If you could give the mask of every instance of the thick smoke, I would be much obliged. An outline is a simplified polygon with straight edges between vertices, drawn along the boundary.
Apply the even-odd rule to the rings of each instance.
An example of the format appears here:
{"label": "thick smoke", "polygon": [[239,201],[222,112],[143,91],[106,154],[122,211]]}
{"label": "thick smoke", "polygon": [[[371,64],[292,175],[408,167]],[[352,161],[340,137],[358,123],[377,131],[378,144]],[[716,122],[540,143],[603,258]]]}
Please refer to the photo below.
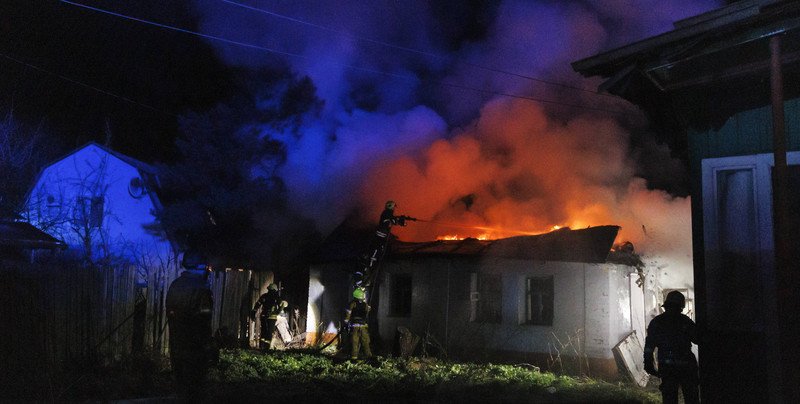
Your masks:
{"label": "thick smoke", "polygon": [[[290,153],[282,174],[289,187],[295,205],[317,220],[320,230],[327,233],[355,208],[362,208],[364,219],[373,222],[387,199],[398,201],[398,212],[426,220],[395,231],[404,240],[429,240],[443,234],[502,237],[550,231],[555,226],[583,227],[610,224],[623,226],[619,241],[632,240],[638,250],[652,248],[690,258],[689,202],[649,188],[637,175],[636,153],[659,156],[672,167],[668,151],[654,143],[651,151],[631,149],[631,130],[642,130],[643,118],[629,116],[637,110],[621,101],[592,93],[599,81],[583,79],[570,68],[570,62],[670,30],[674,21],[719,7],[721,2],[685,0],[507,1],[485,5],[415,1],[276,2],[241,0],[248,8],[228,2],[201,3],[204,32],[296,55],[290,56],[220,44],[219,53],[232,64],[285,63],[313,80],[326,104],[323,116],[305,129],[301,138],[285,138]],[[442,223],[491,228],[495,231],[448,226]]]}

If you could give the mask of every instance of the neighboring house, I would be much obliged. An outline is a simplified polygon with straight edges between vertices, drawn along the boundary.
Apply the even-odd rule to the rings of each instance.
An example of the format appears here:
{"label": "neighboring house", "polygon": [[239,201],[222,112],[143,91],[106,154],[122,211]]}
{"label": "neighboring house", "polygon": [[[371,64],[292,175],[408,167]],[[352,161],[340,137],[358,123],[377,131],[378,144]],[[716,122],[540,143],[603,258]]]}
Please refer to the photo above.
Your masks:
{"label": "neighboring house", "polygon": [[[166,346],[164,328],[166,324],[163,302],[167,289],[180,272],[181,246],[171,238],[157,220],[157,213],[162,206],[158,196],[158,177],[155,167],[132,158],[95,143],[88,143],[45,167],[38,176],[28,196],[23,214],[30,223],[54,237],[64,241],[72,255],[86,264],[101,267],[120,268],[118,278],[131,269],[135,271],[136,305],[142,314],[141,323],[137,328],[147,328],[143,333],[147,345]],[[234,336],[246,336],[252,340],[251,326],[241,315],[245,306],[253,307],[257,289],[264,289],[271,280],[271,273],[255,273],[247,268],[221,266],[212,275],[209,281],[215,297],[213,327]],[[130,280],[115,279],[115,288],[130,288]]]}
{"label": "neighboring house", "polygon": [[154,167],[121,154],[95,143],[88,143],[44,168],[38,176],[27,199],[23,213],[31,224],[62,240],[81,257],[93,263],[134,262],[145,270],[158,268],[167,269],[174,275],[178,250],[157,223],[156,214],[161,205],[156,192],[151,192],[157,185],[156,171]]}
{"label": "neighboring house", "polygon": [[775,0],[740,1],[720,9],[676,22],[672,31],[572,63],[575,70],[588,77],[599,76],[606,79],[600,88],[632,102],[644,110],[664,139],[679,153],[685,153],[691,178],[696,317],[702,338],[699,350],[702,402],[800,402],[800,323],[796,314],[800,303],[800,278],[797,274],[800,246],[800,84],[800,2]]}
{"label": "neighboring house", "polygon": [[[639,276],[635,267],[608,260],[619,227],[615,226],[600,226],[579,230],[562,229],[544,235],[516,237],[490,241],[471,239],[456,241],[443,240],[424,243],[412,243],[393,240],[387,257],[380,266],[379,280],[368,296],[373,307],[372,331],[381,337],[375,346],[386,351],[397,350],[392,345],[400,329],[406,329],[427,341],[430,349],[444,350],[450,358],[559,366],[552,361],[559,355],[581,365],[584,373],[608,376],[618,372],[612,349],[635,330],[633,324],[641,324],[645,314],[643,289],[637,284]],[[333,234],[318,263],[311,266],[309,304],[307,330],[311,339],[329,340],[337,333],[351,292],[351,276],[355,263],[351,253],[357,250],[345,247],[347,232],[340,231]]]}

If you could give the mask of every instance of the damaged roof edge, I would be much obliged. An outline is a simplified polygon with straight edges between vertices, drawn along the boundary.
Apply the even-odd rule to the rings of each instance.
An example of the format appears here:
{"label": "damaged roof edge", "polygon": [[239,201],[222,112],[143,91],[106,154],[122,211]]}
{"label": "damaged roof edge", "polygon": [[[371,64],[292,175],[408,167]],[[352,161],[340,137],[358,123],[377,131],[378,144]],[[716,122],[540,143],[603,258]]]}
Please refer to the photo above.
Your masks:
{"label": "damaged roof edge", "polygon": [[565,228],[541,235],[523,236],[487,241],[473,239],[457,240],[443,240],[435,242],[416,243],[399,241],[392,241],[390,248],[390,256],[397,257],[420,255],[496,257],[533,260],[596,263],[606,262],[620,228],[619,226],[607,225],[575,230]]}

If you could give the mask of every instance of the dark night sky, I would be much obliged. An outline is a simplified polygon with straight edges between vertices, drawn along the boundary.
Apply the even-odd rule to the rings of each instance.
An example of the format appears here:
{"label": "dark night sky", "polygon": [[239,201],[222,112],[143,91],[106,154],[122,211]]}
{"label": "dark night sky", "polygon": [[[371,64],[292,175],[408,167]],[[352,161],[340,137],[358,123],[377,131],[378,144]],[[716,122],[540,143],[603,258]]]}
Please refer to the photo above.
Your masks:
{"label": "dark night sky", "polygon": [[[620,224],[624,230],[663,227],[666,241],[683,238],[687,229],[672,232],[665,214],[688,215],[688,201],[648,187],[646,180],[665,183],[682,175],[680,164],[651,137],[645,121],[633,107],[611,97],[592,94],[599,82],[582,79],[568,63],[670,30],[674,21],[720,7],[723,2],[686,0],[483,1],[347,1],[325,2],[240,0],[150,1],[127,2],[75,0],[79,4],[203,34],[207,39],[59,1],[13,0],[0,4],[0,111],[14,110],[15,118],[45,125],[72,147],[90,140],[104,140],[106,123],[111,127],[113,148],[145,161],[166,160],[172,156],[176,114],[207,109],[231,94],[231,67],[285,66],[312,79],[326,105],[319,119],[306,123],[301,138],[263,131],[287,143],[288,159],[281,171],[294,205],[316,220],[323,232],[336,225],[353,206],[364,205],[379,209],[388,198],[398,200],[401,214],[540,232],[558,224],[581,228],[587,225]],[[436,230],[419,228],[404,238],[427,238]],[[644,172],[640,161],[647,161],[659,170]],[[636,240],[634,232],[622,236]]]}

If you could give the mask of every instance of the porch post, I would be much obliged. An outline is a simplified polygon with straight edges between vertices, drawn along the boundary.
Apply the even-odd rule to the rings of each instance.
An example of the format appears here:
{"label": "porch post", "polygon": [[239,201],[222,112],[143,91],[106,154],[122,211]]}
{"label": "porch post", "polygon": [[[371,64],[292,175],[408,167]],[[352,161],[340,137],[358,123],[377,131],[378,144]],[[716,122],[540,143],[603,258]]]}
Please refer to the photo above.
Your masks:
{"label": "porch post", "polygon": [[786,130],[785,126],[780,36],[776,35],[770,38],[769,44],[771,60],[771,92],[773,127],[774,166],[773,173],[773,218],[775,249],[775,275],[777,287],[777,298],[781,360],[780,364],[782,395],[785,402],[795,402],[800,395],[800,389],[796,382],[800,373],[797,368],[800,356],[797,352],[795,345],[797,341],[798,327],[794,318],[797,282],[791,267],[791,235],[788,196],[788,174],[786,144]]}

